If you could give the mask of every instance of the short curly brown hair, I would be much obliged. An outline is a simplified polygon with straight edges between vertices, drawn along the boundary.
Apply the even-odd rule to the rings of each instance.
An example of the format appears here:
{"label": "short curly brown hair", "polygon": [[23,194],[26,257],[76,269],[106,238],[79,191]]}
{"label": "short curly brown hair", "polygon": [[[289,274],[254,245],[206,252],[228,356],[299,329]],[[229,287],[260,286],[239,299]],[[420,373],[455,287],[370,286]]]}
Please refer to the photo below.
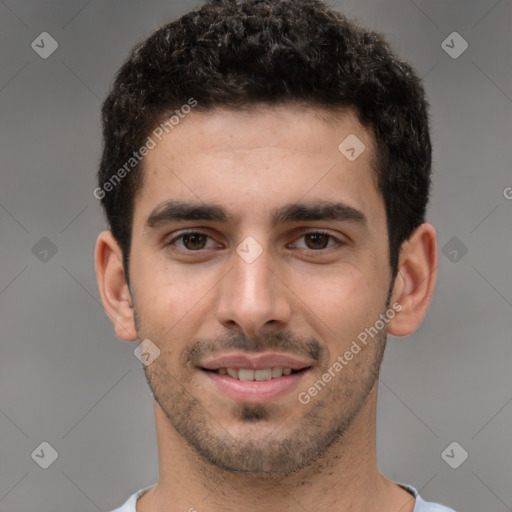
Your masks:
{"label": "short curly brown hair", "polygon": [[382,35],[359,26],[319,0],[210,0],[198,8],[161,27],[148,38],[136,45],[118,72],[110,92],[102,107],[103,149],[98,175],[102,203],[111,231],[122,249],[125,272],[128,281],[134,198],[143,183],[142,160],[108,193],[103,192],[104,185],[132,156],[162,119],[194,98],[198,109],[206,111],[215,107],[236,108],[292,102],[331,110],[348,106],[354,108],[362,125],[372,131],[376,142],[375,169],[378,186],[386,207],[389,247],[389,260],[393,277],[396,275],[400,246],[425,219],[431,181],[432,150],[429,133],[428,105],[421,80],[409,65],[395,55]]}

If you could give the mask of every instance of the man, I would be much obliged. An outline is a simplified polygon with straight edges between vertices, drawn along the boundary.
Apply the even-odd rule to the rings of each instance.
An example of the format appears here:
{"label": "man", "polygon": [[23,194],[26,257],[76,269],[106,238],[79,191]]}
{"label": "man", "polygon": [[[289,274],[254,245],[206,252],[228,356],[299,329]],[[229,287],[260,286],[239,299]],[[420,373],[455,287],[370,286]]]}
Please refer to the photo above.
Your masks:
{"label": "man", "polygon": [[153,396],[159,455],[159,483],[136,493],[116,512],[205,511],[313,511],[418,512],[451,510],[422,500],[415,488],[392,481],[379,472],[376,457],[376,412],[378,376],[388,333],[405,337],[419,326],[427,311],[437,276],[436,230],[424,221],[430,186],[431,150],[427,104],[421,82],[408,64],[397,59],[381,35],[358,27],[317,0],[213,0],[160,29],[136,47],[119,72],[103,108],[104,146],[95,196],[101,199],[111,229],[99,235],[96,248],[96,270],[103,303],[120,339],[140,341],[140,355]]}

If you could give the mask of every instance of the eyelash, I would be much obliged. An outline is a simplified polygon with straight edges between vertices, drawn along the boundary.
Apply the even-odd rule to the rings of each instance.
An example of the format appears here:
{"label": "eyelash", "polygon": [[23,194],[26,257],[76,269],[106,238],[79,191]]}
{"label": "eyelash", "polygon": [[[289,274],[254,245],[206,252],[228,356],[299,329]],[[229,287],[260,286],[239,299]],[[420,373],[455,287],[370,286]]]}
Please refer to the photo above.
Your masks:
{"label": "eyelash", "polygon": [[[304,237],[308,235],[324,235],[336,242],[333,244],[321,249],[299,249],[311,253],[326,253],[324,252],[334,247],[344,245],[344,243],[328,232],[321,230],[316,230],[312,231],[304,231],[296,240]],[[202,235],[210,239],[213,239],[209,234],[198,230],[191,230],[182,232],[167,242],[164,243],[164,247],[170,247],[177,241],[188,235]],[[201,252],[207,249],[191,250],[177,247],[178,250],[191,255],[195,253],[201,254]]]}

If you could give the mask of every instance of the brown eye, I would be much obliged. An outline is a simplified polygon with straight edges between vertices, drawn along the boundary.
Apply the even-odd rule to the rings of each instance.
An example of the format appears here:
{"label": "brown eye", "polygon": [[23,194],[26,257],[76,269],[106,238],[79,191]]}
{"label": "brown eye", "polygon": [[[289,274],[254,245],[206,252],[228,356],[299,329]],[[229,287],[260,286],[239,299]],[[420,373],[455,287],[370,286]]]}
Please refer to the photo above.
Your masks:
{"label": "brown eye", "polygon": [[187,250],[198,250],[203,249],[206,243],[207,236],[200,233],[194,233],[190,234],[182,235],[183,244]]}
{"label": "brown eye", "polygon": [[301,249],[317,251],[321,250],[326,249],[337,244],[337,239],[333,236],[327,233],[319,232],[310,232],[312,233],[307,233],[301,236],[298,240],[304,240],[304,243],[294,243],[295,247]]}
{"label": "brown eye", "polygon": [[183,252],[197,252],[206,249],[216,247],[215,241],[210,236],[205,233],[193,231],[183,232],[165,243],[165,246],[175,247]]}
{"label": "brown eye", "polygon": [[315,233],[313,234],[309,234],[305,235],[306,244],[308,248],[317,250],[318,249],[322,249],[326,248],[330,237],[331,236],[319,233]]}

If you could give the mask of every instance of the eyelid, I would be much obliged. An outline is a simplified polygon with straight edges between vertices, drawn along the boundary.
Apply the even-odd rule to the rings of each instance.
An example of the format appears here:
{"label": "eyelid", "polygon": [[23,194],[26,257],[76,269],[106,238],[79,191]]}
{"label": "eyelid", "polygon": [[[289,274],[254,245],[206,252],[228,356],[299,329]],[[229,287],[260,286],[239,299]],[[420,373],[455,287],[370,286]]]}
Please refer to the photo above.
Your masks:
{"label": "eyelid", "polygon": [[325,252],[328,249],[345,244],[345,242],[330,232],[326,231],[322,229],[314,228],[304,228],[299,231],[299,235],[294,239],[294,243],[299,239],[307,235],[312,234],[317,234],[324,235],[334,240],[336,244],[330,245],[323,249],[300,249],[302,250],[317,253]]}
{"label": "eyelid", "polygon": [[[287,246],[297,243],[295,242],[301,238],[309,234],[317,234],[324,235],[335,241],[334,245],[329,245],[322,249],[317,249],[299,248],[299,250],[319,254],[335,247],[346,244],[347,243],[330,232],[319,228],[310,228],[304,227],[295,232],[293,242]],[[215,240],[208,231],[201,228],[187,228],[173,233],[170,239],[165,238],[162,244],[165,247],[170,246],[174,246],[179,250],[190,254],[195,253],[200,253],[205,250],[211,248],[206,248],[195,250],[184,249],[176,246],[175,242],[181,239],[188,234],[197,234],[205,236],[214,242]]]}
{"label": "eyelid", "polygon": [[[205,236],[211,240],[215,241],[210,233],[200,228],[188,228],[174,232],[170,238],[168,237],[164,238],[162,245],[164,248],[168,246],[175,245],[175,242],[181,239],[186,235],[191,234],[197,234]],[[177,249],[185,252],[192,253],[194,252],[199,253],[205,249],[200,249],[195,251],[184,249],[177,247]]]}

